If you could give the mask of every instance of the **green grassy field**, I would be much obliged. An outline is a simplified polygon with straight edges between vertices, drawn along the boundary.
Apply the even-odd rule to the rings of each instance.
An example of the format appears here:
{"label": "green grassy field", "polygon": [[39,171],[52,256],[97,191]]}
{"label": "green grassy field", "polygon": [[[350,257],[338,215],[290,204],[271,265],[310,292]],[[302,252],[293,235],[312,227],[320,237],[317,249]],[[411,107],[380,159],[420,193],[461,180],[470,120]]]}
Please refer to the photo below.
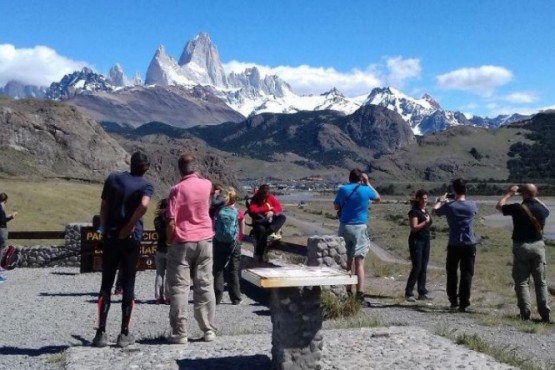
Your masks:
{"label": "green grassy field", "polygon": [[[9,197],[6,207],[6,213],[18,212],[17,217],[8,224],[8,230],[13,231],[63,231],[66,224],[70,223],[91,222],[94,215],[99,213],[102,184],[95,184],[75,182],[60,180],[26,180],[0,179],[0,192],[6,192]],[[145,218],[146,228],[152,229],[156,203],[151,203]],[[46,241],[36,240],[12,240],[11,243],[21,245],[36,245]]]}
{"label": "green grassy field", "polygon": [[[495,212],[493,202],[484,203],[480,202],[478,206],[479,212],[475,222],[475,231],[479,241],[477,251],[474,280],[472,290],[472,303],[490,314],[485,314],[484,324],[490,325],[494,317],[506,323],[513,324],[524,331],[536,330],[511,319],[517,312],[511,272],[512,264],[512,244],[510,231],[504,228],[489,227],[482,218]],[[410,271],[410,260],[407,242],[409,231],[407,214],[410,206],[396,199],[387,199],[384,203],[371,205],[369,228],[372,241],[407,263],[385,263],[370,252],[366,259],[366,269],[368,274],[374,278],[375,283],[369,284],[366,292],[372,295],[388,298],[399,303],[404,302],[404,285]],[[445,283],[446,279],[445,270],[446,248],[448,236],[448,226],[445,217],[434,217],[433,234],[431,245],[430,267],[428,271],[428,285],[434,288],[434,295],[446,304]],[[332,219],[333,207],[331,201],[312,201],[307,203],[304,210],[291,208],[287,211],[294,212],[297,218],[307,220],[334,228],[338,226],[338,221]],[[549,242],[546,249],[548,267],[555,264],[555,247]],[[552,285],[555,281],[555,270],[548,268],[548,280]],[[531,286],[532,301],[534,301],[533,280]],[[477,200],[495,199],[491,197],[484,197]]]}

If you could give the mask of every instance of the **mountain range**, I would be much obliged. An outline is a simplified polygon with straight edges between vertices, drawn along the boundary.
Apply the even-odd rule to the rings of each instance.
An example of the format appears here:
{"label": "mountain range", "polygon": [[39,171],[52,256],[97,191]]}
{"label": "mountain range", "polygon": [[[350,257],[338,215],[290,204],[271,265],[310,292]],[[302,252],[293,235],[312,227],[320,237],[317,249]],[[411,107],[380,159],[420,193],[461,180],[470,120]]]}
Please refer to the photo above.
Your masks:
{"label": "mountain range", "polygon": [[492,128],[526,118],[522,115],[500,116],[493,118],[467,117],[461,112],[445,110],[427,93],[417,100],[391,87],[375,88],[369,94],[353,98],[346,97],[335,88],[319,95],[297,95],[288,83],[276,75],[264,75],[255,67],[247,68],[241,73],[225,73],[217,48],[207,33],[200,33],[186,44],[178,60],[168,55],[162,45],[158,47],[147,69],[144,84],[138,74],[132,79],[127,78],[121,66],[117,64],[111,68],[107,77],[86,68],[63,77],[61,81],[52,83],[49,89],[23,85],[14,81],[7,84],[0,93],[18,98],[29,97],[66,101],[97,120],[137,126],[150,121],[160,121],[179,127],[186,127],[243,121],[247,117],[263,113],[293,113],[307,111],[335,111],[345,115],[351,115],[362,106],[371,105],[381,106],[398,113],[410,126],[414,134],[422,135],[460,125],[467,125]]}

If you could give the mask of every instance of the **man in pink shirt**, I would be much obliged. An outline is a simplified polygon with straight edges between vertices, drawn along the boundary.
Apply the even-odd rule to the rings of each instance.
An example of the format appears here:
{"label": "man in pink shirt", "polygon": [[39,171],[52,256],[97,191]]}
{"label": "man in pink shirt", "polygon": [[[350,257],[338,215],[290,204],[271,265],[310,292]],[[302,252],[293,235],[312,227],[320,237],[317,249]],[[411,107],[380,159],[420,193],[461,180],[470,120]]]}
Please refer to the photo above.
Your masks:
{"label": "man in pink shirt", "polygon": [[214,234],[211,219],[209,215],[210,195],[212,184],[194,171],[194,157],[190,154],[183,154],[177,162],[182,179],[170,190],[166,214],[167,218],[167,236],[169,244],[167,258],[167,278],[170,302],[170,310],[169,315],[172,332],[168,338],[169,342],[176,344],[187,344],[187,312],[189,291],[192,277],[194,284],[193,296],[194,304],[194,316],[204,334],[204,341],[213,341],[216,337],[213,325],[216,305],[213,284],[213,254],[212,239]]}

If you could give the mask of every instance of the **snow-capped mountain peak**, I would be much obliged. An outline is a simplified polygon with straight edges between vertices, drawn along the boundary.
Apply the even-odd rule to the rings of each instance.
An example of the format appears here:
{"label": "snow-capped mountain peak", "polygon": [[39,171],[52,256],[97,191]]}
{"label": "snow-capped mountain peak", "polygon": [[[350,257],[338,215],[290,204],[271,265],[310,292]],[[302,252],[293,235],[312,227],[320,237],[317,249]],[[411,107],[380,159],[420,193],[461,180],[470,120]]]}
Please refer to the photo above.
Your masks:
{"label": "snow-capped mountain peak", "polygon": [[211,40],[208,34],[203,32],[198,34],[195,38],[187,42],[178,63],[185,76],[189,79],[203,85],[211,85],[220,88],[227,88],[227,79],[222,65],[219,56],[217,49]]}

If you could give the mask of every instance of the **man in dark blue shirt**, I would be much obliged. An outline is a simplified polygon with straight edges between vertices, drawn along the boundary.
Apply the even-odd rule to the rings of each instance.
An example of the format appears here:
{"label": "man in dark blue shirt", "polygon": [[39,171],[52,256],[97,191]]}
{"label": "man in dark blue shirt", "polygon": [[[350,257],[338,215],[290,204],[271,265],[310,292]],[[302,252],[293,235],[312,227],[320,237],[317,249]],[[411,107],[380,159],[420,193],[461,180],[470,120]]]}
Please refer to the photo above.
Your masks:
{"label": "man in dark blue shirt", "polygon": [[[477,213],[477,207],[474,202],[466,200],[466,182],[462,179],[455,179],[452,184],[454,192],[454,200],[447,199],[447,194],[439,198],[438,202],[434,205],[433,209],[438,216],[446,216],[449,227],[449,239],[447,249],[447,258],[446,262],[447,278],[447,292],[450,303],[451,310],[455,310],[458,306],[459,311],[464,312],[470,304],[471,288],[474,270],[476,251],[476,238],[473,229],[473,224],[474,218]],[[458,282],[458,272],[460,264],[460,282]],[[457,284],[459,288],[457,293]]]}
{"label": "man in dark blue shirt", "polygon": [[134,291],[136,268],[139,256],[139,248],[143,233],[143,224],[142,217],[146,212],[153,190],[153,186],[142,177],[149,168],[149,162],[147,156],[141,152],[136,152],[131,156],[130,171],[111,173],[105,181],[101,197],[100,224],[98,231],[104,238],[102,280],[98,303],[98,310],[99,324],[93,343],[94,347],[103,347],[107,345],[106,322],[111,300],[111,289],[113,285],[117,268],[121,268],[123,293],[122,302],[122,317],[121,332],[117,339],[117,345],[122,348],[134,343],[134,337],[129,331],[129,325],[134,304]]}
{"label": "man in dark blue shirt", "polygon": [[[546,263],[545,246],[543,239],[543,230],[546,219],[549,215],[549,210],[537,197],[537,187],[533,184],[527,184],[520,187],[516,185],[510,187],[497,203],[496,208],[506,216],[512,216],[513,222],[513,231],[512,235],[513,245],[513,267],[512,274],[514,281],[520,315],[522,320],[529,320],[531,315],[530,305],[529,280],[531,274],[534,279],[538,312],[544,322],[549,322],[550,309],[548,305],[548,295],[545,268]],[[508,200],[519,192],[523,199],[522,203],[506,204]]]}

